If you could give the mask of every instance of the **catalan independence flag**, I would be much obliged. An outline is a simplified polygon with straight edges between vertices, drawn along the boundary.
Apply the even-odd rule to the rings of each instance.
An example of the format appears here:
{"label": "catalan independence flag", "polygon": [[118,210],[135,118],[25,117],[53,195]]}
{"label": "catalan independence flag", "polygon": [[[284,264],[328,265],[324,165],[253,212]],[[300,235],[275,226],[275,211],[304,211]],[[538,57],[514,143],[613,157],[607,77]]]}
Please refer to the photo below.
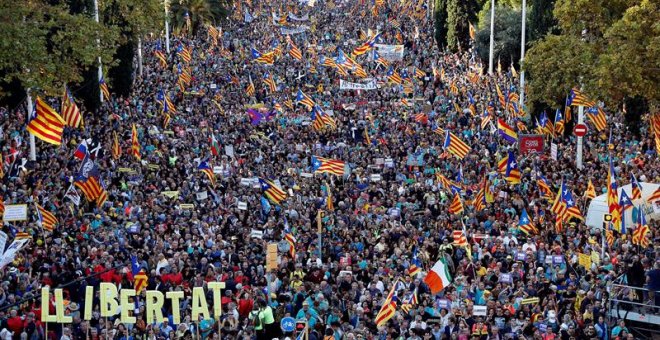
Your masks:
{"label": "catalan independence flag", "polygon": [[632,195],[632,200],[642,199],[642,187],[637,180],[635,175],[631,171],[631,175]]}
{"label": "catalan independence flag", "polygon": [[289,55],[295,59],[301,61],[302,59],[302,51],[296,46],[288,34],[286,37],[286,42],[288,43],[289,47]]}
{"label": "catalan independence flag", "polygon": [[199,170],[205,174],[208,178],[213,188],[216,184],[216,179],[215,175],[211,166],[209,165],[208,160],[204,161],[203,161],[199,164],[198,169]]}
{"label": "catalan independence flag", "polygon": [[160,40],[159,40],[156,45],[155,49],[154,54],[157,58],[162,68],[167,68],[167,58],[165,54],[162,49]]}
{"label": "catalan independence flag", "polygon": [[460,159],[462,159],[471,151],[471,147],[451,132],[447,131],[444,143],[443,148]]}
{"label": "catalan independence flag", "polygon": [[297,104],[298,103],[304,105],[309,110],[314,109],[312,108],[316,105],[312,98],[304,93],[299,89],[298,91],[295,99]]}
{"label": "catalan independence flag", "polygon": [[586,110],[586,115],[590,120],[598,131],[601,131],[607,128],[607,118],[605,112],[601,107],[597,106],[593,106]]}
{"label": "catalan independence flag", "polygon": [[104,77],[100,77],[102,78],[99,81],[99,87],[104,99],[107,101],[110,101],[111,97],[108,85],[107,84],[104,79]]}
{"label": "catalan independence flag", "polygon": [[85,178],[80,176],[74,181],[74,185],[82,191],[87,201],[92,202],[96,201],[100,197],[103,192],[103,189],[100,184],[98,178],[94,177]]}
{"label": "catalan independence flag", "polygon": [[366,53],[373,48],[374,45],[380,34],[376,34],[371,37],[370,37],[363,43],[359,46],[354,49],[352,54],[357,57],[358,56]]}
{"label": "catalan independence flag", "polygon": [[388,78],[389,81],[399,85],[402,84],[403,80],[399,73],[394,70],[393,65],[392,67],[391,65],[386,74]]}
{"label": "catalan independence flag", "polygon": [[311,118],[313,123],[312,126],[315,130],[320,131],[327,127],[334,129],[336,128],[336,124],[333,118],[327,114],[316,104],[313,109]]}
{"label": "catalan independence flag", "polygon": [[39,217],[39,221],[43,229],[48,231],[51,232],[54,230],[56,225],[57,225],[58,221],[54,214],[50,212],[44,208],[40,205],[37,204],[37,213]]}
{"label": "catalan independence flag", "polygon": [[277,185],[272,181],[263,178],[259,178],[259,181],[263,194],[272,202],[279,205],[283,201],[286,199],[286,192]]}
{"label": "catalan independence flag", "polygon": [[538,230],[533,224],[525,208],[524,210],[524,207],[519,220],[518,228],[527,235],[531,235],[538,234]]}
{"label": "catalan independence flag", "polygon": [[513,152],[509,151],[507,159],[507,163],[505,173],[505,177],[506,181],[512,184],[519,184],[521,181],[521,174]]}
{"label": "catalan independence flag", "polygon": [[518,139],[518,134],[514,131],[512,127],[507,124],[504,120],[500,118],[497,122],[497,128],[498,132],[502,138],[508,142],[512,143],[516,143]]}
{"label": "catalan independence flag", "polygon": [[312,156],[311,160],[312,164],[312,168],[315,173],[329,173],[340,176],[343,176],[345,172],[345,162],[340,160],[325,158],[316,156]]}
{"label": "catalan independence flag", "polygon": [[590,107],[595,106],[595,103],[579,90],[577,88],[573,88],[570,92],[567,101],[567,105],[574,106],[583,106]]}
{"label": "catalan independence flag", "polygon": [[410,265],[408,269],[408,275],[412,277],[413,277],[422,272],[422,265],[420,260],[419,260],[417,247],[415,247],[412,254],[412,257]]}
{"label": "catalan independence flag", "polygon": [[266,64],[274,64],[274,60],[275,56],[273,52],[262,53],[253,48],[251,50],[251,54],[254,60],[255,61],[259,63]]}
{"label": "catalan independence flag", "polygon": [[51,107],[45,102],[41,100],[42,99],[37,96],[35,114],[28,123],[26,128],[31,134],[44,141],[56,145],[61,145],[62,139],[62,135],[65,123],[62,117]]}

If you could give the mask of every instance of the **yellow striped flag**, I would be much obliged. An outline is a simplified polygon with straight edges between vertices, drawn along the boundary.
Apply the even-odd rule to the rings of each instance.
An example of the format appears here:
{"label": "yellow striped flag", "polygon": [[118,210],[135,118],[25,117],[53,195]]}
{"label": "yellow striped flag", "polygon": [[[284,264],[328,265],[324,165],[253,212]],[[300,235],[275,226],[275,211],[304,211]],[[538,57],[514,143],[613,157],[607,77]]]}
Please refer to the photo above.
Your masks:
{"label": "yellow striped flag", "polygon": [[41,206],[37,204],[37,208],[40,221],[41,225],[43,229],[48,231],[51,232],[55,229],[55,227],[58,222],[58,221],[54,214],[48,211],[44,208]]}
{"label": "yellow striped flag", "polygon": [[139,160],[141,160],[140,147],[140,145],[138,139],[138,134],[137,129],[135,124],[132,125],[131,147],[132,155],[136,157]]}
{"label": "yellow striped flag", "polygon": [[447,131],[444,143],[443,148],[459,158],[462,159],[471,151],[471,147],[451,132]]}
{"label": "yellow striped flag", "polygon": [[458,214],[463,213],[464,210],[462,202],[458,193],[456,193],[449,207],[448,212],[452,214]]}
{"label": "yellow striped flag", "polygon": [[65,85],[61,108],[63,118],[67,125],[74,128],[78,128],[82,120],[82,116],[80,111],[69,91]]}
{"label": "yellow striped flag", "polygon": [[28,123],[26,128],[31,134],[44,141],[56,145],[61,145],[62,139],[62,135],[65,123],[62,117],[51,107],[37,96],[36,103],[36,111],[35,115]]}

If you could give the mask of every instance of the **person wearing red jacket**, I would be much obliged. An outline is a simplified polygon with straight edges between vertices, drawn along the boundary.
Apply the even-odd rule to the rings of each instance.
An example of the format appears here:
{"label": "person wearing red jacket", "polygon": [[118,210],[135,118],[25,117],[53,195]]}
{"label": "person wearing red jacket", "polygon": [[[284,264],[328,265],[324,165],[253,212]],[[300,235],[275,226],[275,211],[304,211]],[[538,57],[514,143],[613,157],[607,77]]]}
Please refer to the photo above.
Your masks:
{"label": "person wearing red jacket", "polygon": [[23,322],[22,318],[18,316],[18,314],[16,310],[11,310],[10,312],[10,316],[7,320],[7,328],[15,334],[21,334],[23,330]]}

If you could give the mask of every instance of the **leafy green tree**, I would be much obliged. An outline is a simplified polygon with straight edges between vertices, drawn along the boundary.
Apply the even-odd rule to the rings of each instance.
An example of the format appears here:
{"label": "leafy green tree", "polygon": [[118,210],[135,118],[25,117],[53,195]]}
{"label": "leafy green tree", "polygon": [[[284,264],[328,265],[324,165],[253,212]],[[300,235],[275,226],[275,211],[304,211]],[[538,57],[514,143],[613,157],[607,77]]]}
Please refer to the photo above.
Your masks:
{"label": "leafy green tree", "polygon": [[447,25],[447,44],[451,51],[455,51],[461,48],[466,48],[469,44],[469,22],[476,22],[478,10],[479,8],[476,0],[447,0]]}
{"label": "leafy green tree", "polygon": [[231,6],[231,0],[174,0],[171,4],[172,20],[174,27],[180,30],[186,29],[187,25],[185,17],[186,13],[189,15],[191,28],[193,34],[199,29],[207,25],[212,24],[217,25],[222,18],[226,17],[229,12],[228,10]]}
{"label": "leafy green tree", "polygon": [[[497,7],[495,13],[495,35],[494,54],[495,64],[499,59],[503,68],[507,68],[512,62],[517,64],[520,58],[521,19],[521,12],[511,7]],[[476,43],[477,51],[481,59],[487,61],[489,58],[490,32],[490,16],[483,25],[484,29],[478,31],[476,37]]]}
{"label": "leafy green tree", "polygon": [[[99,25],[89,16],[71,14],[65,5],[51,5],[43,0],[15,1],[0,1],[0,32],[4,32],[0,41],[0,73],[5,86],[10,83],[49,95],[61,95],[63,84],[79,82],[83,80],[82,74],[86,68],[96,65],[98,55],[109,63],[113,62],[114,46],[119,38],[116,28]],[[95,41],[99,37],[100,45]]]}
{"label": "leafy green tree", "polygon": [[531,40],[536,40],[543,37],[549,32],[558,33],[557,23],[553,15],[554,4],[556,0],[531,0],[531,7],[529,13],[529,18],[528,20]]}
{"label": "leafy green tree", "polygon": [[657,1],[644,0],[640,4],[628,8],[622,18],[616,22],[604,32],[604,37],[607,45],[604,52],[599,57],[595,74],[597,81],[598,92],[603,94],[603,99],[611,103],[618,103],[626,97],[644,97],[653,105],[660,103],[660,6]]}
{"label": "leafy green tree", "polygon": [[[604,100],[610,106],[614,104],[609,94],[601,91],[599,85],[600,80],[597,68],[600,56],[606,51],[607,43],[605,33],[615,22],[621,19],[628,5],[635,0],[557,0],[553,12],[561,34],[554,34],[546,35],[543,39],[536,41],[526,54],[524,67],[528,72],[529,86],[528,98],[530,102],[539,101],[555,107],[563,105],[565,97],[570,89],[575,86],[581,86],[584,92],[592,98]],[[613,69],[620,65],[607,65]]]}
{"label": "leafy green tree", "polygon": [[447,44],[447,5],[446,0],[435,0],[434,12],[434,16],[435,36],[436,42],[441,50],[445,48]]}

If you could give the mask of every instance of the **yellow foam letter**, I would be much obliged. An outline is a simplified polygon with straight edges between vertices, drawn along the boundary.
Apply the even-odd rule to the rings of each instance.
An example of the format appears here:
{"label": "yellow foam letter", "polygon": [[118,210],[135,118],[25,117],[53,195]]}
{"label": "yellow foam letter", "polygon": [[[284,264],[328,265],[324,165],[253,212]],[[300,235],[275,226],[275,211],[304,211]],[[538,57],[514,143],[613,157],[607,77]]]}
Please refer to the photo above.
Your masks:
{"label": "yellow foam letter", "polygon": [[213,299],[214,317],[219,321],[222,314],[221,297],[222,299],[222,291],[225,287],[225,282],[209,282],[208,285],[209,289],[213,291]]}
{"label": "yellow foam letter", "polygon": [[41,321],[44,322],[56,322],[57,320],[55,315],[50,315],[49,312],[49,303],[50,299],[49,288],[48,286],[42,288],[41,293]]}
{"label": "yellow foam letter", "polygon": [[136,323],[136,317],[129,314],[129,312],[135,310],[135,305],[133,302],[129,302],[129,297],[133,297],[137,294],[134,289],[122,289],[120,293],[121,316],[120,317],[121,322],[133,324]]}
{"label": "yellow foam letter", "polygon": [[159,291],[146,291],[146,306],[147,324],[151,324],[155,321],[159,323],[163,322],[162,305],[163,307],[164,298],[163,294]]}
{"label": "yellow foam letter", "polygon": [[171,299],[172,307],[172,311],[173,323],[175,324],[179,324],[180,322],[180,300],[184,298],[184,293],[181,291],[168,291],[170,292],[166,292],[166,298]]}
{"label": "yellow foam letter", "polygon": [[85,298],[84,315],[84,320],[88,321],[92,319],[92,315],[94,296],[94,290],[93,286],[86,286]]}
{"label": "yellow foam letter", "polygon": [[199,315],[202,314],[205,320],[210,318],[207,302],[205,296],[203,287],[193,287],[192,306],[191,321],[195,322],[199,321]]}
{"label": "yellow foam letter", "polygon": [[65,311],[63,295],[63,290],[60,288],[54,290],[55,299],[56,315],[56,319],[58,323],[72,323],[72,318],[71,316],[67,316],[65,315]]}
{"label": "yellow foam letter", "polygon": [[117,288],[114,284],[102,282],[100,285],[100,317],[110,317],[115,315],[119,305],[117,300],[118,292]]}

